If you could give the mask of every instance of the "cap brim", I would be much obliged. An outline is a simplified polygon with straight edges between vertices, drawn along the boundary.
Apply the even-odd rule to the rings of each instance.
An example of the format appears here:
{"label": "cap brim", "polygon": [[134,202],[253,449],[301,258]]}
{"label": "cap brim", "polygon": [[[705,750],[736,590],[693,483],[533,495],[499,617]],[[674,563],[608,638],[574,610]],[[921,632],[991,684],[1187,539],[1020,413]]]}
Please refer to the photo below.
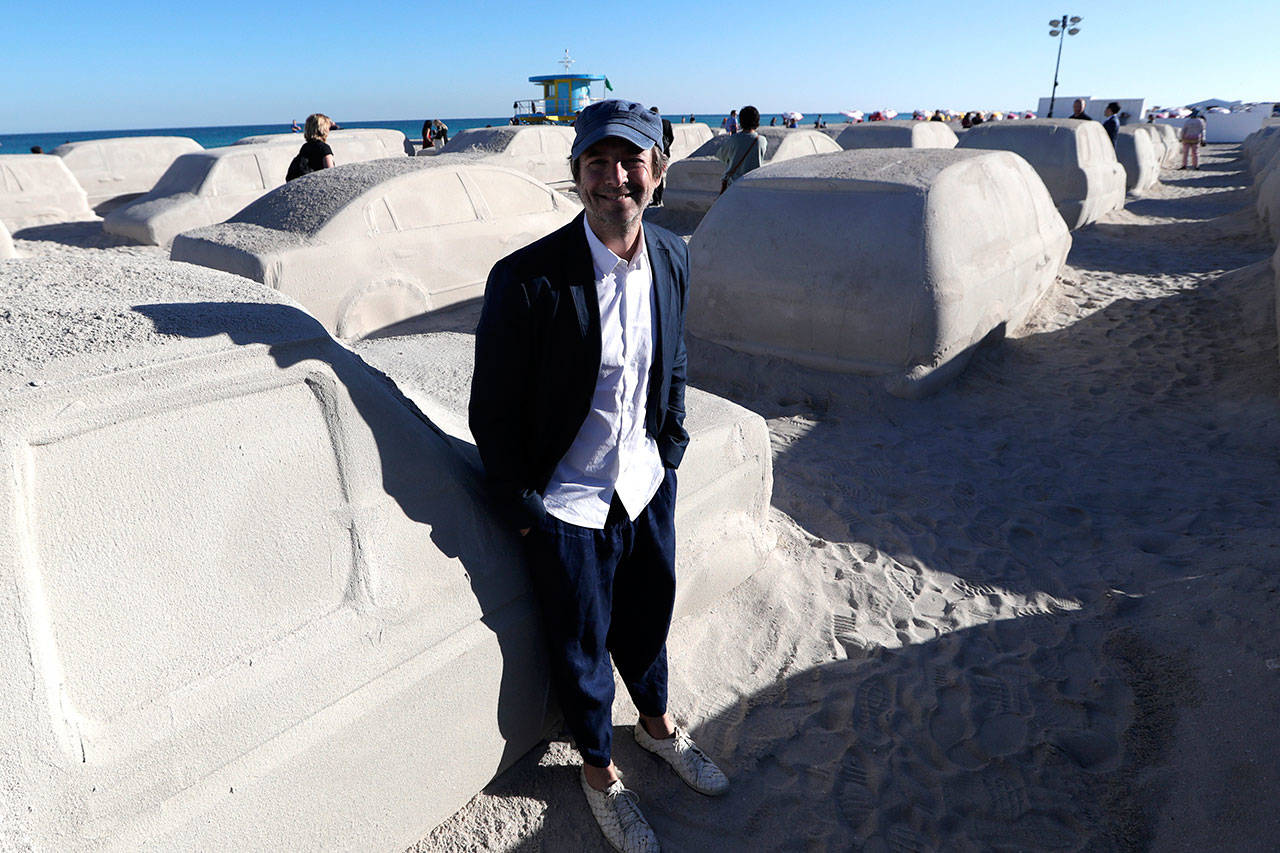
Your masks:
{"label": "cap brim", "polygon": [[611,137],[619,138],[634,145],[641,150],[647,150],[661,142],[653,139],[636,128],[618,121],[617,123],[608,123],[575,140],[571,150],[571,156],[574,160],[593,145],[602,140]]}

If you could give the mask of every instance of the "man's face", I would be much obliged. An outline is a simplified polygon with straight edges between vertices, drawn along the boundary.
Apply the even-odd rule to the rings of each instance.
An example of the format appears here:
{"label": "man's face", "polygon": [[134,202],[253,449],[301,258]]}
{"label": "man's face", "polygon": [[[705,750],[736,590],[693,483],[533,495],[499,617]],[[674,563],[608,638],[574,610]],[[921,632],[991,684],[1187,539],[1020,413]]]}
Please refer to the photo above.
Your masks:
{"label": "man's face", "polygon": [[1085,103],[1082,99],[1078,99],[1073,102],[1073,110],[1075,114],[1083,114],[1085,107]]}
{"label": "man's face", "polygon": [[589,219],[611,229],[622,228],[639,219],[648,205],[658,182],[651,168],[653,163],[652,153],[616,137],[609,137],[593,145],[580,156],[577,189]]}

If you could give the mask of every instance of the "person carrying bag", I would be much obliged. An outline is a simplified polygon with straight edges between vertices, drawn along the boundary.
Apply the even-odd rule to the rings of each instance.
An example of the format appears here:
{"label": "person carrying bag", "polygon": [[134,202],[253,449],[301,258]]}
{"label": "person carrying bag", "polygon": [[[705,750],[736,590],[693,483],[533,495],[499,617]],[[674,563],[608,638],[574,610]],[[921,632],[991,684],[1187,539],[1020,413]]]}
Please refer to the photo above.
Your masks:
{"label": "person carrying bag", "polygon": [[729,138],[716,154],[725,164],[733,163],[723,174],[720,191],[722,195],[731,183],[762,164],[767,150],[767,140],[757,134],[760,119],[758,109],[749,105],[742,108],[738,116],[740,131]]}

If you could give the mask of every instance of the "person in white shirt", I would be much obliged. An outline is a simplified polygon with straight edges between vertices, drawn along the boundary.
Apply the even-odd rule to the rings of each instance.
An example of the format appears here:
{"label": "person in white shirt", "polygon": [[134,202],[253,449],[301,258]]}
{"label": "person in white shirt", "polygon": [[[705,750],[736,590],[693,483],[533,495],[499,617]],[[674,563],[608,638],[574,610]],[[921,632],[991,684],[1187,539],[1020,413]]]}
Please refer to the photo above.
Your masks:
{"label": "person in white shirt", "polygon": [[1205,143],[1207,124],[1197,111],[1193,111],[1182,127],[1180,133],[1180,140],[1182,144],[1182,162],[1180,169],[1187,169],[1188,155],[1190,155],[1193,169],[1198,170],[1198,148]]}
{"label": "person in white shirt", "polygon": [[689,440],[683,425],[686,357],[683,332],[688,290],[687,248],[680,238],[641,219],[665,170],[661,117],[639,104],[613,100],[588,105],[576,119],[570,166],[585,213],[555,232],[499,261],[490,273],[477,332],[469,420],[491,489],[524,541],[548,639],[553,683],[568,727],[584,761],[579,781],[597,822],[614,848],[630,851],[658,850],[657,839],[612,762],[613,664],[641,715],[633,731],[638,744],[667,761],[684,781],[703,795],[726,791],[729,781],[668,713],[666,640],[675,596],[675,472]]}

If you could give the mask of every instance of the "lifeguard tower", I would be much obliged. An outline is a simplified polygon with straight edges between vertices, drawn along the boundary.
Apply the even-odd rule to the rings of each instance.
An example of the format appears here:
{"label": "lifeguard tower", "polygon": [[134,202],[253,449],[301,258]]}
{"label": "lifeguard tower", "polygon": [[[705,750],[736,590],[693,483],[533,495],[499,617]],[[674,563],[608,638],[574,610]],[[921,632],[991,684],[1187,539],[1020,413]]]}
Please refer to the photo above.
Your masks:
{"label": "lifeguard tower", "polygon": [[515,112],[513,123],[524,124],[558,123],[563,124],[572,124],[578,112],[589,104],[603,98],[592,96],[591,83],[603,82],[606,89],[612,88],[605,75],[581,74],[570,73],[569,68],[574,62],[566,49],[564,57],[558,62],[566,67],[563,73],[529,77],[529,82],[542,86],[542,97],[517,101],[512,105]]}

